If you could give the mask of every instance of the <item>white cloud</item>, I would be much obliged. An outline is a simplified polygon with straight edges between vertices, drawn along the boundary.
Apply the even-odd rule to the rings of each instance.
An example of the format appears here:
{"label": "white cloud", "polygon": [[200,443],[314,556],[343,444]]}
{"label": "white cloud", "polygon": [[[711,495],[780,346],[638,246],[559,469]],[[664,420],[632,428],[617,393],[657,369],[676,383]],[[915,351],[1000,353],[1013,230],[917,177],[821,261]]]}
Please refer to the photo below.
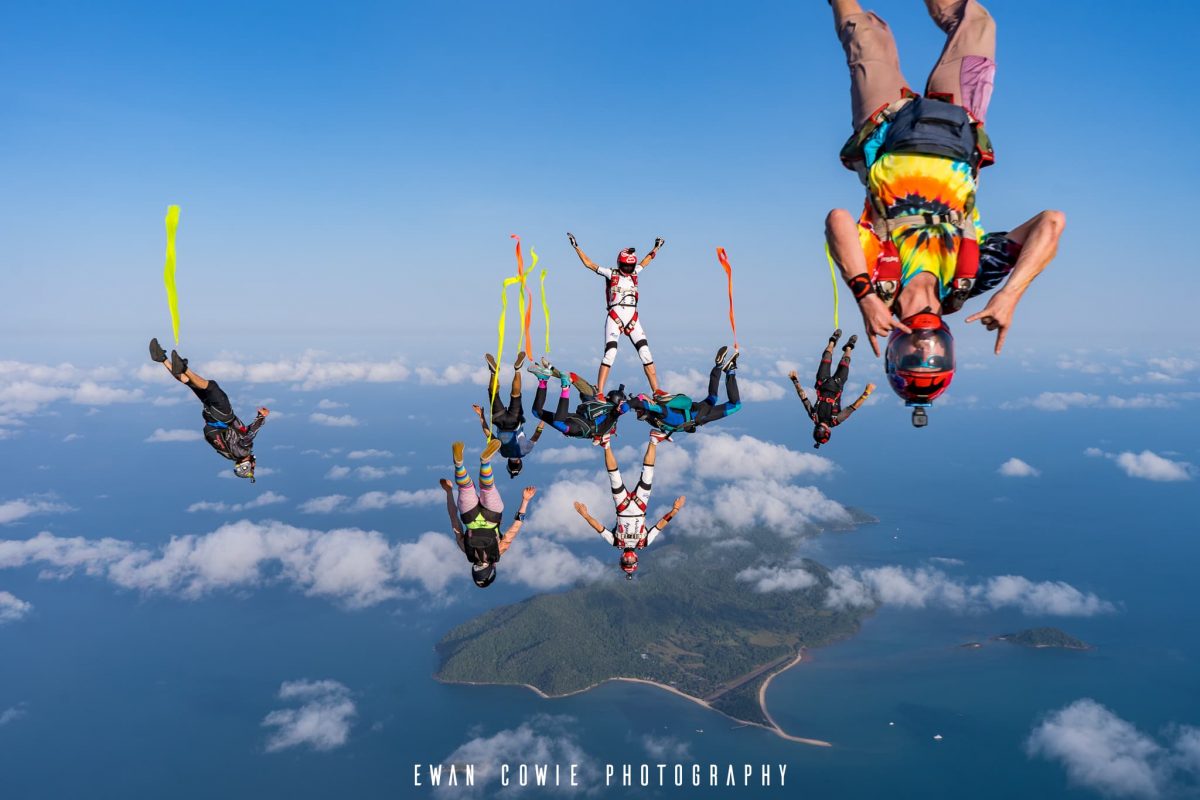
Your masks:
{"label": "white cloud", "polygon": [[421,489],[419,490],[398,490],[390,493],[378,491],[364,493],[358,497],[349,510],[353,511],[376,510],[392,506],[411,507],[436,504],[444,499],[444,491],[440,489]]}
{"label": "white cloud", "polygon": [[26,716],[27,712],[23,703],[0,712],[0,728]]}
{"label": "white cloud", "polygon": [[357,709],[345,684],[332,680],[308,681],[309,680],[283,682],[278,695],[280,700],[299,702],[301,707],[273,710],[262,720],[262,726],[276,728],[267,741],[266,750],[272,752],[303,745],[317,751],[330,751],[346,744]]}
{"label": "white cloud", "polygon": [[[0,625],[20,620],[32,611],[33,605],[20,599],[6,591],[0,591]],[[0,720],[1,726],[4,720]]]}
{"label": "white cloud", "polygon": [[[500,769],[501,764],[578,764],[580,774],[597,771],[596,761],[582,749],[574,729],[575,718],[565,716],[536,715],[514,729],[501,730],[491,736],[479,736],[468,741],[441,760],[444,764],[459,763],[475,764],[475,787],[450,787],[443,785],[434,791],[439,796],[461,796],[513,797],[521,790],[514,780],[508,788],[499,787]],[[565,782],[555,790],[557,794],[577,794],[587,790],[584,780],[576,788]]]}
{"label": "white cloud", "polygon": [[722,484],[706,493],[692,494],[675,524],[681,532],[707,537],[747,531],[757,527],[764,526],[787,535],[796,535],[814,531],[819,525],[850,525],[853,521],[851,514],[840,504],[827,497],[817,487],[805,487],[768,480],[745,480]]}
{"label": "white cloud", "polygon": [[542,463],[550,464],[563,465],[590,462],[594,463],[603,458],[595,452],[596,448],[581,445],[574,447],[538,448],[535,452]]}
{"label": "white cloud", "polygon": [[817,583],[816,578],[802,567],[761,566],[743,569],[735,575],[736,580],[753,584],[754,592],[763,593],[778,591],[793,591],[811,587]]}
{"label": "white cloud", "polygon": [[70,506],[42,497],[30,497],[26,498],[0,502],[0,525],[13,523],[31,515],[45,513],[61,513],[73,510]]}
{"label": "white cloud", "polygon": [[580,558],[562,545],[544,538],[519,536],[499,564],[499,577],[512,579],[537,591],[547,591],[572,585],[580,581],[594,580],[604,574],[605,566],[597,559],[590,556]]}
{"label": "white cloud", "polygon": [[1167,729],[1165,740],[1161,743],[1094,700],[1085,697],[1051,713],[1035,726],[1025,744],[1027,755],[1060,763],[1065,769],[1072,784],[1112,797],[1131,798],[1153,798],[1188,794],[1184,787],[1192,785],[1200,774],[1200,761],[1196,757],[1200,743],[1200,729],[1190,726],[1173,726]]}
{"label": "white cloud", "polygon": [[321,399],[315,406],[320,410],[333,410],[347,407],[348,404],[327,399]]}
{"label": "white cloud", "polygon": [[382,468],[369,465],[365,465],[354,468],[339,465],[335,465],[328,470],[325,477],[331,480],[341,480],[352,475],[359,480],[363,481],[378,480],[389,476],[404,475],[409,471],[407,467],[395,467]]}
{"label": "white cloud", "polygon": [[1003,463],[998,469],[999,474],[1006,477],[1024,478],[1029,477],[1037,477],[1041,475],[1040,471],[1022,460],[1013,456]]}
{"label": "white cloud", "polygon": [[802,475],[825,475],[834,471],[835,466],[829,459],[811,454],[795,452],[786,446],[764,441],[748,435],[736,436],[724,433],[697,436],[698,442],[695,447],[696,472],[699,477],[726,480],[761,480],[771,478],[785,480]]}
{"label": "white cloud", "polygon": [[351,451],[347,454],[347,458],[351,460],[358,460],[376,458],[391,458],[393,455],[392,451],[376,449],[367,449],[363,450],[355,450]]}
{"label": "white cloud", "polygon": [[1056,412],[1066,411],[1073,408],[1094,408],[1124,410],[1163,409],[1179,407],[1181,401],[1195,399],[1197,393],[1151,394],[1139,394],[1129,397],[1113,395],[1104,396],[1076,391],[1077,392],[1044,392],[1033,398],[1023,398],[1003,403],[1001,409],[1018,409],[1030,407],[1038,410]]}
{"label": "white cloud", "polygon": [[61,440],[65,443],[75,441],[84,437],[80,434],[74,433],[69,433]]}
{"label": "white cloud", "polygon": [[371,361],[321,361],[321,353],[309,351],[296,360],[282,359],[277,361],[245,364],[235,360],[222,360],[206,362],[200,369],[205,374],[219,375],[224,380],[242,380],[249,383],[288,383],[301,390],[311,390],[352,383],[394,383],[406,380],[412,371],[400,360],[383,362]]}
{"label": "white cloud", "polygon": [[891,566],[864,568],[840,566],[831,571],[832,585],[827,593],[826,604],[831,607],[872,606],[878,603],[905,608],[939,607],[958,612],[974,612],[1012,607],[1030,616],[1075,616],[1084,617],[1113,612],[1116,607],[1092,593],[1084,592],[1062,581],[1033,582],[1021,576],[1010,575],[994,576],[976,584],[950,576],[936,568]]}
{"label": "white cloud", "polygon": [[201,432],[193,429],[173,429],[169,430],[161,428],[157,428],[151,435],[144,440],[145,442],[156,443],[179,442],[188,442],[202,440],[203,436]]}
{"label": "white cloud", "polygon": [[657,762],[678,763],[685,763],[692,759],[689,743],[672,736],[656,736],[652,734],[646,734],[641,737],[641,743],[651,759]]}
{"label": "white cloud", "polygon": [[204,501],[191,504],[186,510],[190,513],[202,511],[207,511],[223,513],[227,512],[234,513],[243,511],[286,502],[287,497],[268,490],[249,502],[230,504],[220,501],[216,502]]}
{"label": "white cloud", "polygon": [[606,516],[614,513],[612,494],[606,479],[599,474],[586,480],[559,480],[539,492],[532,502],[532,506],[524,530],[538,533],[557,540],[602,541],[574,509],[573,505],[575,501],[583,502],[588,508],[590,514],[600,520],[602,524],[609,524],[611,520],[606,521]]}
{"label": "white cloud", "polygon": [[309,514],[318,513],[330,513],[339,507],[348,499],[346,495],[334,494],[310,499],[299,506],[299,510],[303,513]]}
{"label": "white cloud", "polygon": [[356,427],[360,425],[359,420],[351,415],[347,415],[335,416],[319,412],[316,412],[309,415],[309,420],[315,424],[332,427]]}
{"label": "white cloud", "polygon": [[460,362],[446,366],[440,372],[426,367],[418,367],[415,371],[420,384],[442,386],[469,383],[481,386],[486,386],[488,382],[489,371],[486,367],[473,365]]}
{"label": "white cloud", "polygon": [[1161,456],[1149,450],[1143,450],[1140,454],[1127,451],[1119,453],[1106,452],[1098,448],[1090,447],[1083,452],[1089,457],[1104,457],[1113,461],[1129,477],[1162,482],[1174,482],[1191,480],[1196,469],[1190,462],[1176,461]]}
{"label": "white cloud", "polygon": [[334,465],[328,470],[325,476],[326,479],[335,480],[340,480],[349,476],[352,470],[348,467],[338,465]]}

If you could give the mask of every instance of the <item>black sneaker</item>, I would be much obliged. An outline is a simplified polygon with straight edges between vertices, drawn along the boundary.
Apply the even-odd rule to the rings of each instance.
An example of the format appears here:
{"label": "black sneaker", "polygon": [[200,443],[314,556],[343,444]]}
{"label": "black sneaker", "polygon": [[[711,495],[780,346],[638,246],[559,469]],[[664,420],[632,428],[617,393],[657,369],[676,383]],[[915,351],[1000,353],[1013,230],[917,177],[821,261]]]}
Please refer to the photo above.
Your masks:
{"label": "black sneaker", "polygon": [[188,360],[180,357],[176,350],[172,350],[170,356],[172,374],[177,378],[182,376],[188,369]]}
{"label": "black sneaker", "polygon": [[725,365],[724,368],[725,373],[730,374],[734,373],[737,368],[737,362],[740,355],[740,351],[735,351],[733,355]]}
{"label": "black sneaker", "polygon": [[848,351],[853,350],[856,344],[857,339],[857,335],[852,335],[849,339],[844,349]]}
{"label": "black sneaker", "polygon": [[156,338],[151,338],[149,346],[149,350],[152,361],[159,363],[163,363],[167,361],[167,355]]}
{"label": "black sneaker", "polygon": [[726,355],[728,351],[728,346],[721,346],[717,352],[715,358],[715,364],[718,366],[722,366]]}
{"label": "black sneaker", "polygon": [[834,331],[829,340],[831,345],[835,345],[840,338],[842,334],[842,330],[839,328]]}

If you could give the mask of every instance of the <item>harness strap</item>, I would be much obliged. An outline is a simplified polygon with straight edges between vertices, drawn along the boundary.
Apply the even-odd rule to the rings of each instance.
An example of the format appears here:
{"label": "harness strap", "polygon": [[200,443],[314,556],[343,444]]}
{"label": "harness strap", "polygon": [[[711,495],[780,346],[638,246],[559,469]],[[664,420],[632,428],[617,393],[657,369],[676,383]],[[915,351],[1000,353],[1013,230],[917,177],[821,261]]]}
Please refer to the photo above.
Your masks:
{"label": "harness strap", "polygon": [[647,511],[647,505],[633,492],[626,490],[626,498],[617,504],[616,507],[617,514],[620,515],[626,510],[631,503],[636,505],[643,514]]}
{"label": "harness strap", "polygon": [[630,321],[627,325],[623,323],[619,316],[614,309],[614,307],[609,307],[609,316],[618,323],[618,327],[621,333],[627,336],[631,335],[638,320],[639,313],[636,309]]}

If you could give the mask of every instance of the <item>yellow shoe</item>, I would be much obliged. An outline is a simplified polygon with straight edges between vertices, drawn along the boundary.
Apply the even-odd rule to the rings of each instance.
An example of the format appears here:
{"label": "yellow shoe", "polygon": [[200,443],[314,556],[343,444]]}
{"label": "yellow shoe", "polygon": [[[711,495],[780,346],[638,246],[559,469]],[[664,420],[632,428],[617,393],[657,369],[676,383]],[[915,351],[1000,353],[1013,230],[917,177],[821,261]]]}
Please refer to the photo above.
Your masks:
{"label": "yellow shoe", "polygon": [[501,446],[501,441],[497,438],[491,438],[483,450],[480,457],[481,462],[487,462],[498,452]]}
{"label": "yellow shoe", "polygon": [[453,461],[455,465],[459,465],[463,463],[465,444],[461,441],[457,441],[452,444],[452,451]]}

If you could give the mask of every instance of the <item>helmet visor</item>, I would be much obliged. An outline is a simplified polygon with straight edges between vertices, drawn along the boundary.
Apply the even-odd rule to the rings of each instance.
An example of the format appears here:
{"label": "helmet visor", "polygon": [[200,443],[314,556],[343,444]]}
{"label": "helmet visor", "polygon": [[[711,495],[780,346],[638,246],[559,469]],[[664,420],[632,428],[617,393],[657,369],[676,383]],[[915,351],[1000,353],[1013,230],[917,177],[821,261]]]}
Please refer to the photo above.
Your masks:
{"label": "helmet visor", "polygon": [[900,371],[915,373],[927,372],[932,373],[953,370],[955,366],[954,345],[953,338],[947,328],[937,329],[918,329],[909,334],[902,334],[891,339],[888,344],[886,354],[886,368],[889,373]]}

